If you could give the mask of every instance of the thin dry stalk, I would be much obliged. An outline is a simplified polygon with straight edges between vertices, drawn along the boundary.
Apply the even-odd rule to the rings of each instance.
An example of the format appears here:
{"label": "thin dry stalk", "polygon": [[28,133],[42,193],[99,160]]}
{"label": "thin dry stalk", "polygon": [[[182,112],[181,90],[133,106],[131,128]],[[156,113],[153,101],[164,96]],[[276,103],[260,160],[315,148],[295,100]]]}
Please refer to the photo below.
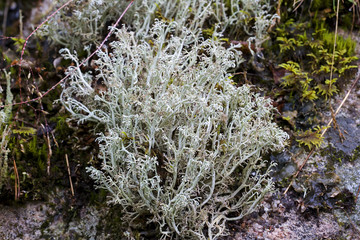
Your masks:
{"label": "thin dry stalk", "polygon": [[68,156],[66,153],[65,156],[67,167],[69,179],[70,185],[72,196],[74,196],[74,191],[72,182],[70,169],[69,165]]}
{"label": "thin dry stalk", "polygon": [[359,0],[355,0],[354,2],[353,0],[353,4],[351,8],[353,13],[352,26],[351,24],[350,34],[351,39],[353,35],[354,24],[355,26],[355,17],[358,16],[359,16],[359,11],[360,5]]}
{"label": "thin dry stalk", "polygon": [[15,201],[19,200],[20,194],[20,187],[19,176],[16,164],[15,159],[13,159],[14,168],[15,176]]}
{"label": "thin dry stalk", "polygon": [[357,234],[360,234],[360,231],[353,222],[350,217],[347,211],[344,209],[344,211],[350,223],[354,230]]}
{"label": "thin dry stalk", "polygon": [[[329,86],[330,90],[332,86],[333,73],[335,62],[334,57],[335,59],[335,54],[337,42],[338,30],[338,26],[339,10],[340,0],[337,1],[336,20],[335,30],[334,39],[333,52],[332,56],[330,72],[330,78]],[[334,125],[335,129],[337,129],[338,130],[341,141],[342,143],[344,138],[345,138],[341,131],[341,130],[336,121],[334,111],[329,100],[329,106],[331,111],[332,121]]]}
{"label": "thin dry stalk", "polygon": [[51,131],[51,134],[54,142],[57,148],[59,148],[59,145],[54,135],[54,131],[55,130]]}
{"label": "thin dry stalk", "polygon": [[46,141],[48,149],[47,162],[47,173],[49,177],[50,175],[50,168],[51,162],[52,150],[51,146],[50,141],[49,131],[47,130],[43,124],[41,124],[42,127],[44,131],[45,134],[46,131],[46,135],[44,134],[44,137]]}
{"label": "thin dry stalk", "polygon": [[338,29],[338,25],[339,11],[340,0],[337,1],[336,19],[335,31],[334,38],[333,52],[332,57],[330,72],[330,84],[329,88],[331,89],[333,76],[333,71],[335,62],[334,57],[335,59],[335,54],[337,42]]}
{"label": "thin dry stalk", "polygon": [[294,0],[293,7],[295,7],[293,11],[294,12],[301,6],[304,0]]}

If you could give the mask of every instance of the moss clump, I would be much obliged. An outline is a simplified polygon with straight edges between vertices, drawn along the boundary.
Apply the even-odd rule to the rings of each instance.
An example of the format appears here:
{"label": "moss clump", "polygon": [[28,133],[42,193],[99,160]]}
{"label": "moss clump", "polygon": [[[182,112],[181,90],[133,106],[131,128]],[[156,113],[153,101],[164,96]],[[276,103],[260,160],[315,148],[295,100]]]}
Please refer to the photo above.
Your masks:
{"label": "moss clump", "polygon": [[352,64],[357,58],[354,54],[355,42],[349,38],[345,39],[339,36],[337,42],[336,50],[333,55],[334,34],[327,31],[324,24],[315,27],[315,32],[311,33],[307,32],[305,24],[294,23],[293,21],[288,21],[276,29],[277,39],[279,50],[279,57],[284,63],[279,64],[280,67],[286,70],[285,75],[281,81],[281,86],[287,91],[296,99],[303,101],[313,101],[317,99],[327,99],[339,92],[338,88],[343,85],[346,80],[353,76],[354,71],[350,71],[358,66]]}
{"label": "moss clump", "polygon": [[[271,92],[274,97],[278,99],[280,112],[283,110],[282,117],[289,124],[295,140],[301,144],[310,148],[318,146],[322,141],[320,136],[324,128],[320,126],[322,119],[318,113],[329,107],[329,100],[342,91],[349,81],[353,78],[358,67],[355,63],[358,59],[355,55],[356,42],[349,37],[337,36],[337,44],[334,50],[335,28],[335,14],[332,4],[326,5],[328,1],[320,3],[305,1],[301,3],[295,12],[289,11],[293,1],[283,0],[280,8],[281,16],[281,21],[270,34],[271,38],[265,45],[264,54],[266,59],[271,59],[268,65],[274,80]],[[347,3],[340,6],[340,18],[349,13],[342,10]],[[339,28],[343,27],[339,21]],[[302,12],[307,14],[298,14]]]}

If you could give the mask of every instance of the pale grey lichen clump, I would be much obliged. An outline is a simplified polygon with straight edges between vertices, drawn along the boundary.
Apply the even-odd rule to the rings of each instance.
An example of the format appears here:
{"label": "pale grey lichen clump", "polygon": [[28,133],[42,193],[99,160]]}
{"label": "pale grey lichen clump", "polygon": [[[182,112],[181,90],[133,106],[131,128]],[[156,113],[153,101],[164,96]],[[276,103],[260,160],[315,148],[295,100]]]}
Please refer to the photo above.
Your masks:
{"label": "pale grey lichen clump", "polygon": [[[5,106],[4,109],[0,110],[0,193],[8,175],[8,156],[9,150],[7,146],[11,132],[10,128],[9,127],[9,122],[11,114],[12,106],[11,106],[13,98],[13,96],[11,92],[11,84],[10,79],[11,81],[10,73],[4,71],[4,73],[7,85],[6,94]],[[3,90],[0,86],[0,94],[1,92],[2,94]],[[0,100],[0,105],[4,105],[3,104]]]}
{"label": "pale grey lichen clump", "polygon": [[[110,202],[122,205],[126,213],[125,218],[135,222],[137,218],[148,216],[149,221],[157,223],[163,236],[175,234],[184,238],[213,239],[226,233],[225,226],[227,221],[240,219],[255,210],[259,202],[273,187],[268,175],[269,169],[260,156],[270,150],[281,150],[288,135],[272,122],[273,107],[270,100],[252,92],[249,86],[236,87],[228,71],[236,67],[242,60],[236,46],[225,48],[220,42],[213,39],[203,40],[187,28],[183,28],[177,37],[173,34],[180,29],[175,21],[169,24],[157,20],[147,35],[141,40],[136,39],[134,32],[128,31],[125,27],[116,31],[117,41],[110,43],[109,49],[98,54],[99,59],[94,63],[96,70],[96,79],[88,72],[83,72],[75,69],[80,60],[68,50],[63,50],[63,56],[72,59],[76,64],[67,71],[75,70],[61,95],[61,101],[74,118],[80,122],[92,121],[102,125],[105,130],[99,134],[98,141],[100,148],[101,169],[89,168],[89,172],[98,185],[110,192]],[[93,82],[102,81],[101,88]]]}
{"label": "pale grey lichen clump", "polygon": [[[99,187],[110,191],[109,202],[122,205],[125,219],[132,225],[145,216],[149,222],[157,223],[160,235],[188,239],[213,239],[226,234],[225,222],[239,219],[254,211],[263,198],[273,187],[269,174],[270,165],[260,157],[268,151],[281,150],[288,136],[272,122],[273,110],[271,100],[253,92],[250,86],[236,86],[230,73],[244,61],[238,46],[231,45],[226,47],[220,40],[224,32],[241,26],[249,35],[249,40],[259,44],[265,37],[268,26],[276,16],[269,14],[269,1],[250,1],[242,0],[222,1],[218,0],[174,1],[157,0],[153,1],[136,1],[125,17],[126,26],[115,30],[116,40],[103,47],[96,60],[88,64],[94,71],[83,71],[76,67],[82,62],[68,49],[62,49],[62,56],[76,63],[67,69],[71,76],[65,84],[60,100],[72,117],[80,123],[91,121],[97,123],[98,142],[100,146],[101,169],[90,167],[88,171]],[[88,30],[82,28],[80,42],[90,36],[85,42],[99,39],[99,29],[107,17],[113,18],[127,5],[127,1],[94,0],[79,2],[85,4],[81,11],[75,12],[69,26],[78,26],[81,21],[90,22]],[[205,22],[214,24],[212,38],[205,40],[201,35]],[[248,16],[253,17],[252,26],[244,25]],[[97,6],[98,12],[92,16],[91,9]],[[75,40],[68,47],[77,49]],[[156,13],[160,19],[154,20]]]}
{"label": "pale grey lichen clump", "polygon": [[[132,6],[124,17],[124,22],[129,26],[131,26],[137,38],[142,37],[149,33],[155,18],[161,16],[164,20],[177,22],[179,26],[188,28],[189,30],[198,31],[207,23],[206,28],[213,27],[208,24],[218,25],[221,32],[226,31],[235,35],[241,32],[245,32],[248,37],[248,41],[254,42],[257,47],[266,39],[268,28],[278,16],[270,13],[272,7],[269,0],[184,0],[180,1],[176,0],[135,0]],[[67,10],[56,15],[42,28],[37,33],[40,35],[46,36],[51,39],[56,43],[68,48],[80,50],[84,45],[99,44],[101,41],[102,32],[106,31],[106,26],[117,19],[119,15],[126,7],[130,1],[120,0],[75,0],[65,9]],[[56,6],[59,7],[69,0],[60,0]]]}

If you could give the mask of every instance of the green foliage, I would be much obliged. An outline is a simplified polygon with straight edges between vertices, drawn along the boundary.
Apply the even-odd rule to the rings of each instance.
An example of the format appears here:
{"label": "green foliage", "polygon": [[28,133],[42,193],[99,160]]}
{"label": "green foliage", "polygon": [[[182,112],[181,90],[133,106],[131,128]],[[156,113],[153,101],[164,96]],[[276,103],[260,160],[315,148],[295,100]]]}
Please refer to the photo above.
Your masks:
{"label": "green foliage", "polygon": [[279,66],[287,70],[287,71],[291,73],[289,74],[284,77],[283,76],[283,81],[281,85],[286,88],[292,88],[292,91],[295,91],[301,94],[301,100],[303,101],[304,99],[313,101],[314,100],[318,98],[315,91],[311,89],[310,84],[313,79],[312,79],[308,77],[308,73],[301,71],[300,67],[298,63],[292,61],[288,61],[287,63],[280,64]]}
{"label": "green foliage", "polygon": [[69,115],[64,112],[57,116],[50,118],[50,122],[55,122],[56,124],[55,130],[57,134],[58,134],[61,139],[66,139],[69,135],[71,131],[70,130],[68,125],[67,120],[69,117]]}
{"label": "green foliage", "polygon": [[322,131],[327,128],[326,127],[322,127],[316,126],[312,131],[311,129],[304,131],[300,130],[295,133],[296,140],[299,144],[307,146],[310,150],[311,149],[314,147],[321,147],[319,146],[323,143],[323,139],[324,139],[321,135]]}
{"label": "green foliage", "polygon": [[[14,42],[14,46],[16,47],[16,51],[19,52],[21,52],[25,43],[25,39],[19,38],[13,38],[15,37],[11,38]],[[25,53],[28,53],[26,50]]]}
{"label": "green foliage", "polygon": [[[327,99],[339,92],[338,87],[338,80],[348,77],[348,72],[357,67],[351,64],[359,58],[354,56],[355,42],[349,38],[345,39],[339,35],[337,38],[337,46],[333,55],[334,39],[335,35],[327,30],[324,23],[316,25],[315,31],[311,34],[307,32],[308,26],[302,23],[295,23],[294,20],[290,19],[276,29],[277,40],[281,59],[288,59],[283,63],[278,65],[287,71],[282,79],[281,86],[285,89],[290,90],[292,95],[298,98],[302,101],[311,101],[323,98]],[[330,80],[331,69],[332,71],[332,79]]]}
{"label": "green foliage", "polygon": [[23,152],[32,155],[30,158],[33,159],[38,159],[38,161],[45,162],[48,153],[46,144],[43,144],[39,146],[37,137],[35,136],[27,140],[21,141],[20,143],[23,147]]}
{"label": "green foliage", "polygon": [[205,38],[211,38],[214,34],[214,27],[210,28],[202,29],[202,33]]}
{"label": "green foliage", "polygon": [[337,6],[333,4],[335,2],[332,0],[312,0],[311,3],[311,10],[314,11],[320,10],[326,8],[333,8]]}
{"label": "green foliage", "polygon": [[30,135],[34,135],[36,133],[36,129],[29,127],[25,127],[23,126],[17,129],[13,129],[13,133],[16,134]]}
{"label": "green foliage", "polygon": [[[339,33],[336,37],[334,25],[336,18],[334,9],[335,5],[332,0],[301,1],[296,4],[297,10],[292,12],[294,0],[283,0],[281,4],[281,22],[271,34],[271,40],[268,44],[269,48],[265,50],[271,60],[271,64],[279,67],[271,70],[278,88],[274,91],[277,97],[281,97],[286,107],[281,118],[291,125],[291,129],[295,129],[293,135],[295,139],[300,145],[310,148],[318,147],[322,144],[321,132],[323,128],[317,126],[321,121],[317,111],[323,111],[330,99],[340,92],[351,78],[352,80],[358,66],[354,64],[357,59],[355,52],[356,42],[349,37],[340,36],[345,32],[340,30],[346,26],[342,25],[345,15],[352,15],[348,8],[344,9],[347,3],[340,3],[339,28]],[[334,50],[335,37],[337,38]]]}

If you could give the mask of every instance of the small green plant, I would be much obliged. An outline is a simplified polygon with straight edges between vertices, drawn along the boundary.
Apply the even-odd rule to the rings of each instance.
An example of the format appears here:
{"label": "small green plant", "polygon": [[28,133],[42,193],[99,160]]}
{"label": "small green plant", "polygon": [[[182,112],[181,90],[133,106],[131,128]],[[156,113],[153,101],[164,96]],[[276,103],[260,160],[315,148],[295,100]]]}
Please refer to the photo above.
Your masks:
{"label": "small green plant", "polygon": [[323,130],[327,128],[326,127],[322,127],[316,126],[312,131],[311,129],[304,131],[300,130],[295,133],[296,140],[300,145],[304,145],[308,147],[309,149],[313,149],[315,147],[320,147],[323,142],[323,138],[324,139],[321,135]]}
{"label": "small green plant", "polygon": [[[355,73],[354,69],[359,68],[353,63],[358,59],[355,55],[355,49],[356,43],[350,37],[346,38],[337,34],[336,46],[334,43],[335,37],[335,28],[332,32],[329,24],[330,20],[336,20],[335,9],[328,8],[334,4],[330,1],[315,1],[298,3],[297,8],[297,12],[309,12],[310,16],[301,16],[289,11],[288,10],[294,1],[285,0],[281,2],[281,18],[282,22],[276,27],[275,31],[271,33],[272,39],[265,50],[275,60],[271,64],[277,66],[272,71],[276,84],[280,87],[274,91],[276,97],[282,98],[288,109],[282,113],[283,117],[291,126],[294,130],[293,134],[297,142],[301,145],[306,146],[310,149],[320,146],[322,140],[321,133],[324,129],[319,126],[320,122],[317,112],[320,108],[327,107],[330,99],[340,92],[349,80],[353,77]],[[346,10],[343,15],[348,14]],[[340,6],[343,8],[346,4]]]}
{"label": "small green plant", "polygon": [[36,133],[37,132],[36,129],[30,127],[26,127],[22,126],[17,129],[13,129],[13,133],[16,134],[28,135],[32,135]]}
{"label": "small green plant", "polygon": [[21,52],[24,44],[25,44],[25,39],[19,38],[18,38],[12,37],[14,38],[10,38],[14,41],[14,45],[15,47],[17,52]]}
{"label": "small green plant", "polygon": [[[279,35],[283,35],[277,38],[280,49],[280,53],[287,56],[291,56],[292,60],[288,60],[284,63],[278,65],[288,72],[282,79],[281,85],[286,89],[290,89],[293,95],[298,95],[301,101],[308,100],[312,101],[319,98],[323,98],[328,99],[338,92],[338,79],[346,77],[349,70],[358,67],[351,63],[358,59],[354,55],[354,48],[355,42],[349,39],[338,37],[338,42],[336,50],[333,56],[333,44],[334,34],[329,32],[322,26],[310,36],[315,39],[310,41],[305,31],[303,34],[294,34],[294,37],[290,37],[290,34],[285,34],[282,28],[278,28]],[[333,68],[333,78],[330,79],[330,72],[332,66]],[[292,27],[294,23],[290,21],[289,27],[295,29],[297,27]],[[296,52],[292,56],[290,52]],[[303,29],[302,25],[299,29]]]}
{"label": "small green plant", "polygon": [[281,82],[281,85],[285,88],[290,88],[297,93],[300,93],[302,102],[304,100],[314,100],[318,98],[315,91],[311,88],[310,84],[313,79],[308,76],[310,75],[306,72],[304,72],[300,69],[300,65],[297,63],[292,61],[288,61],[287,63],[280,64],[279,66],[283,68],[289,72],[291,74],[289,74],[284,77],[283,78],[283,82]]}

